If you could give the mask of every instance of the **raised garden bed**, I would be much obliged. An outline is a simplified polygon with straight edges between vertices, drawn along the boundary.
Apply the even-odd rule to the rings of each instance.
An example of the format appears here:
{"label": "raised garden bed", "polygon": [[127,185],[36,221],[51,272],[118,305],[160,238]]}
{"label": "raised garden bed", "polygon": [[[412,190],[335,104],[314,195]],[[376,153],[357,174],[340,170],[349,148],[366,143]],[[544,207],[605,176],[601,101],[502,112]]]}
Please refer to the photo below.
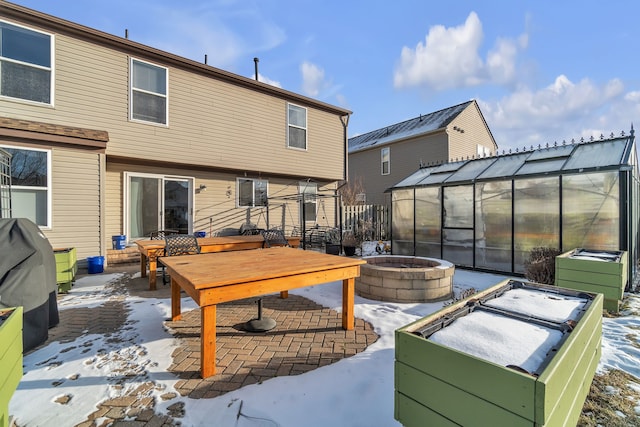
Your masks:
{"label": "raised garden bed", "polygon": [[602,295],[575,291],[535,283],[508,280],[397,330],[395,336],[395,418],[406,427],[435,425],[440,426],[495,425],[513,426],[575,426],[578,419],[601,355],[602,315]]}
{"label": "raised garden bed", "polygon": [[604,294],[603,308],[617,314],[627,283],[627,267],[628,257],[626,251],[602,251],[578,248],[557,256],[555,260],[555,284],[560,287]]}
{"label": "raised garden bed", "polygon": [[75,248],[57,248],[53,250],[56,262],[56,277],[58,288],[58,292],[63,293],[70,291],[77,272],[77,256]]}
{"label": "raised garden bed", "polygon": [[22,377],[23,345],[22,335],[23,315],[23,310],[21,306],[14,308],[10,308],[0,309],[0,348],[0,426],[4,427],[9,425],[9,415],[8,410],[9,402],[15,391]]}

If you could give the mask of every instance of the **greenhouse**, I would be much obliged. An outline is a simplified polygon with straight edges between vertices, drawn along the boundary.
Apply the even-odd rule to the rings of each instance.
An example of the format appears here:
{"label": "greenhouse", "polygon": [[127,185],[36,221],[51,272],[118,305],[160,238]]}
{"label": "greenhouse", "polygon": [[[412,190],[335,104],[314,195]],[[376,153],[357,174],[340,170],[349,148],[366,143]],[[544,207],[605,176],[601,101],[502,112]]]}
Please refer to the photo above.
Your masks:
{"label": "greenhouse", "polygon": [[513,153],[423,167],[388,190],[392,193],[392,249],[394,254],[422,256],[443,259],[460,266],[489,271],[524,274],[526,261],[533,247],[545,247],[565,251],[577,248],[628,251],[629,278],[635,278],[638,258],[638,200],[640,187],[634,133],[633,128],[629,135],[578,143],[561,144]]}

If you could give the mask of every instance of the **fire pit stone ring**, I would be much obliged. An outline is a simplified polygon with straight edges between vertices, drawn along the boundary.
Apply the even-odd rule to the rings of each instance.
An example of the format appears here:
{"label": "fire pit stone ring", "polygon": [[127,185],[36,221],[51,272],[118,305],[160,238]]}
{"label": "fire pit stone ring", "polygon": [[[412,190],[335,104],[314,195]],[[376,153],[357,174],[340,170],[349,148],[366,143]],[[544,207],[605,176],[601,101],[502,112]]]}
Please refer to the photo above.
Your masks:
{"label": "fire pit stone ring", "polygon": [[453,278],[455,267],[451,262],[432,258],[395,255],[374,256],[362,257],[367,263],[360,266],[360,277],[355,279],[355,290],[358,295],[365,298],[382,301],[406,303],[443,301],[453,297]]}

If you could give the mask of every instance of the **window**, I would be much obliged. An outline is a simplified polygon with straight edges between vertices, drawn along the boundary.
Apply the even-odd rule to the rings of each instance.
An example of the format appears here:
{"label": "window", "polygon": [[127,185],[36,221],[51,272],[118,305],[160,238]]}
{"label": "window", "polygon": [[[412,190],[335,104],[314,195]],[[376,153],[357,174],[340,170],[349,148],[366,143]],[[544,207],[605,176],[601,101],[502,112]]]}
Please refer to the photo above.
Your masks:
{"label": "window", "polygon": [[317,218],[317,183],[312,183],[305,181],[299,182],[299,190],[303,197],[303,204],[304,220],[307,221],[316,222]]}
{"label": "window", "polygon": [[477,156],[480,157],[486,157],[491,155],[489,148],[479,144],[477,144]]}
{"label": "window", "polygon": [[52,43],[53,37],[50,35],[0,21],[0,95],[7,97],[47,104],[52,104]]}
{"label": "window", "polygon": [[307,112],[306,108],[300,107],[292,104],[288,104],[288,147],[292,148],[305,149],[307,148]]}
{"label": "window", "polygon": [[268,181],[259,179],[238,178],[237,181],[238,207],[248,207],[267,206],[268,190]]}
{"label": "window", "polygon": [[167,108],[168,104],[167,99],[167,84],[168,69],[134,59],[131,59],[131,119],[167,125]]}
{"label": "window", "polygon": [[390,172],[390,147],[386,147],[381,149],[381,171],[382,175],[388,175]]}
{"label": "window", "polygon": [[51,152],[43,150],[23,149],[2,147],[12,155],[11,162],[11,178],[12,182],[11,193],[12,217],[17,218],[27,218],[42,227],[49,227],[51,214],[50,204],[51,170]]}

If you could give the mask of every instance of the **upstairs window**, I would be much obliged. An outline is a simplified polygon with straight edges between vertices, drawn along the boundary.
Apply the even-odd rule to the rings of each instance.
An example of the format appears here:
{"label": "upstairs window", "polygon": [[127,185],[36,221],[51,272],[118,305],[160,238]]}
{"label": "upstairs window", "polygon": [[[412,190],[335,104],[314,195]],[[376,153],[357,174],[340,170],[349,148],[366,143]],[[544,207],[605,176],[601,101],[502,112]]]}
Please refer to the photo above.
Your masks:
{"label": "upstairs window", "polygon": [[27,218],[39,226],[49,228],[51,220],[51,196],[50,192],[51,184],[51,151],[19,148],[2,147],[11,154],[11,197],[12,217],[17,218]]}
{"label": "upstairs window", "polygon": [[306,150],[307,146],[307,109],[293,104],[288,104],[288,138],[287,145],[288,147]]}
{"label": "upstairs window", "polygon": [[390,172],[390,147],[386,147],[381,149],[381,171],[382,175],[388,175]]}
{"label": "upstairs window", "polygon": [[0,21],[0,96],[47,104],[52,104],[52,77],[53,73],[52,64],[52,52],[53,36]]}
{"label": "upstairs window", "polygon": [[237,178],[237,192],[238,198],[237,203],[238,207],[254,207],[267,206],[268,200],[268,181],[259,179]]}
{"label": "upstairs window", "polygon": [[166,68],[155,65],[135,59],[131,59],[131,94],[130,98],[131,106],[131,119],[136,120],[166,125],[168,122],[167,118],[168,114],[167,110],[168,104],[167,100],[168,72]]}

